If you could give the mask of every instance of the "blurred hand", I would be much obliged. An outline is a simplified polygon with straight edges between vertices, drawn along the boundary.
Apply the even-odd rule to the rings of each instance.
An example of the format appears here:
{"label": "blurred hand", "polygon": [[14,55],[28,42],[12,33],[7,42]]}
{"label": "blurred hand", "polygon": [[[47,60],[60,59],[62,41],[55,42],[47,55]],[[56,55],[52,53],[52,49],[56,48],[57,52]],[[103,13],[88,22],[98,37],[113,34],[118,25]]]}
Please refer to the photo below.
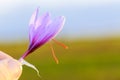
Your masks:
{"label": "blurred hand", "polygon": [[22,64],[17,60],[13,58],[5,53],[0,51],[0,80],[18,80],[22,72]]}

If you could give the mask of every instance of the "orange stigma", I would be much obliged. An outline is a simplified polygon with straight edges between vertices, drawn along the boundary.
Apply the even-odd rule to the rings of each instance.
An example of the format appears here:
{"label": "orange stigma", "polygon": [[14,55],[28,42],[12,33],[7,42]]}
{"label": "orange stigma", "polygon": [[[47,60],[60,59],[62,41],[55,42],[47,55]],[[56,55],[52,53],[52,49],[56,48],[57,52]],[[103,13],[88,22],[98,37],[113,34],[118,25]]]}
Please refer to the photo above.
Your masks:
{"label": "orange stigma", "polygon": [[54,39],[52,39],[54,42],[66,49],[69,49],[67,48],[69,47],[64,44]]}
{"label": "orange stigma", "polygon": [[56,56],[53,48],[51,43],[50,42],[50,46],[52,53],[52,55],[54,59],[57,64],[59,63],[59,61]]}

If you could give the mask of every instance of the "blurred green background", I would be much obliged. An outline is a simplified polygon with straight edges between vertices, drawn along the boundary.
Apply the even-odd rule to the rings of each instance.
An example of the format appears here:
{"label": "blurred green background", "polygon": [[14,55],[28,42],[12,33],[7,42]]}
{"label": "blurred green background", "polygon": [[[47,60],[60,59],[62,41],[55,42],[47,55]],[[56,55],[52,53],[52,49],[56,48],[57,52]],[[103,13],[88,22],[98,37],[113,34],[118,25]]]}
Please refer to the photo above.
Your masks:
{"label": "blurred green background", "polygon": [[[96,39],[94,40],[84,39],[73,41],[66,42],[65,40],[59,40],[69,46],[69,49],[66,50],[61,47],[62,46],[57,45],[54,43],[52,43],[55,50],[55,52],[60,62],[59,64],[56,64],[52,57],[50,48],[48,43],[40,48],[32,54],[27,57],[26,60],[31,63],[35,65],[39,70],[42,77],[42,79],[39,78],[34,70],[28,67],[24,66],[23,67],[23,73],[20,79],[18,80],[119,80],[120,78],[120,38],[108,38],[104,39]],[[1,43],[0,45],[0,49],[5,52],[17,59],[24,53],[29,43],[17,42],[16,43],[4,44]]]}

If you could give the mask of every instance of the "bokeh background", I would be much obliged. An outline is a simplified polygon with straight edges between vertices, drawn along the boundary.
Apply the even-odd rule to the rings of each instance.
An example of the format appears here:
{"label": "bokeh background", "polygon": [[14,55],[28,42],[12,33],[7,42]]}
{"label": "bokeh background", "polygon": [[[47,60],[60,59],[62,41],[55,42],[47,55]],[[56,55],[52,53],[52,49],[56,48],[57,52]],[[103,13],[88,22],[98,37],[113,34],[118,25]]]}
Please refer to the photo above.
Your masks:
{"label": "bokeh background", "polygon": [[28,36],[28,26],[29,20],[32,14],[37,7],[40,7],[40,15],[44,14],[46,12],[50,12],[52,16],[53,19],[58,16],[62,15],[66,17],[66,22],[64,27],[60,34],[55,38],[70,47],[66,50],[58,45],[54,43],[52,43],[55,50],[55,52],[61,63],[57,64],[56,64],[52,57],[51,52],[49,45],[50,44],[46,44],[27,57],[26,60],[31,63],[35,65],[39,70],[42,77],[42,79],[39,78],[34,70],[25,66],[23,66],[23,73],[20,78],[19,80],[120,80],[120,1],[118,0],[33,0],[0,0],[0,50],[5,52],[17,59],[19,59],[21,55],[25,52],[27,48],[29,43]]}

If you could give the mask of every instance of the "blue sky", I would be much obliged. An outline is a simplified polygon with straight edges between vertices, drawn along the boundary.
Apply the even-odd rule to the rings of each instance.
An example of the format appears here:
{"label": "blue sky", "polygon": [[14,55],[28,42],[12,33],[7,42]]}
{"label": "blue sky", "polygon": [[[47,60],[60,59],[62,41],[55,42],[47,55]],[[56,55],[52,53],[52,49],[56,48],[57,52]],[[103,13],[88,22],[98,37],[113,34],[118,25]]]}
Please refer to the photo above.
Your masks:
{"label": "blue sky", "polygon": [[120,35],[120,1],[118,0],[48,0],[25,0],[3,0],[5,1],[0,1],[0,37],[1,41],[8,40],[18,40],[26,38],[27,40],[28,36],[28,26],[29,20],[36,7],[40,6],[40,15],[41,15],[46,12],[50,12],[53,18],[62,15],[66,17],[66,22],[64,27],[61,33],[60,34],[62,37],[63,35],[66,37],[72,38],[93,37],[109,36]]}

